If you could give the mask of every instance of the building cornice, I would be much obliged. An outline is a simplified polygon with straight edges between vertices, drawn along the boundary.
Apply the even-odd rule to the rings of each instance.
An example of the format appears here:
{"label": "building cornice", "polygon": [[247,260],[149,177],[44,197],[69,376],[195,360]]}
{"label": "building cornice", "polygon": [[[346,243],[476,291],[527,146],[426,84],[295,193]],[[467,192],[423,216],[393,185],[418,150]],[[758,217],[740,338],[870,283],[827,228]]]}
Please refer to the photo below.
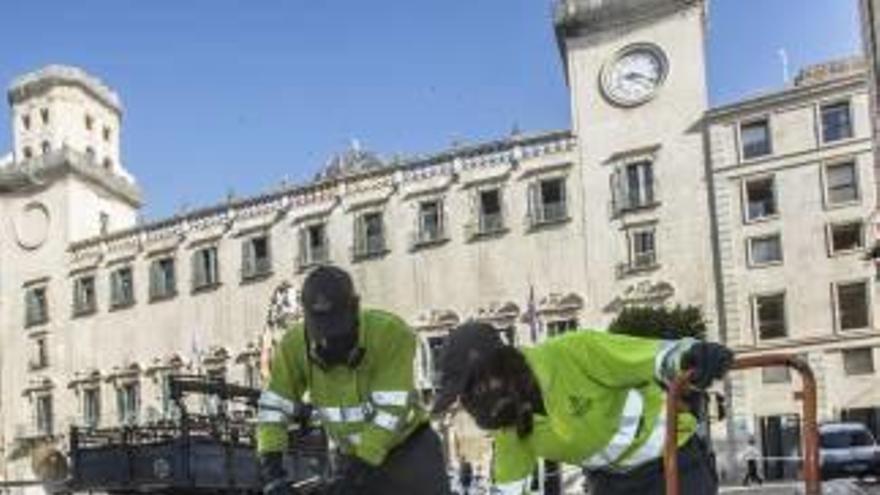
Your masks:
{"label": "building cornice", "polygon": [[799,101],[820,98],[823,94],[851,90],[867,90],[867,72],[861,71],[854,74],[804,86],[794,86],[778,91],[770,92],[728,104],[709,109],[705,114],[707,122],[711,123],[737,117],[743,114],[755,113],[770,108],[779,108]]}
{"label": "building cornice", "polygon": [[13,80],[8,90],[8,100],[11,105],[42,94],[57,86],[73,86],[81,89],[92,96],[121,117],[123,111],[120,96],[99,79],[76,67],[57,65],[50,65],[36,71],[28,73]]}
{"label": "building cornice", "polygon": [[74,174],[85,180],[98,186],[132,206],[137,207],[141,206],[141,193],[138,187],[123,177],[106,170],[83,153],[75,151],[65,146],[52,152],[0,168],[0,194],[24,192],[45,187],[53,181],[68,174]]}
{"label": "building cornice", "polygon": [[390,184],[396,187],[407,183],[421,181],[442,174],[455,174],[477,168],[511,164],[551,154],[568,153],[574,149],[576,141],[569,129],[542,133],[517,135],[468,146],[464,146],[399,161],[390,165],[345,175],[324,178],[304,184],[287,187],[277,191],[224,202],[105,235],[86,239],[72,243],[68,249],[74,253],[129,241],[136,242],[143,238],[161,236],[163,231],[182,236],[186,231],[219,222],[231,224],[237,221],[262,215],[273,215],[277,219],[287,216],[291,210],[298,210],[327,200],[328,195],[340,196],[365,190],[373,186],[384,187]]}

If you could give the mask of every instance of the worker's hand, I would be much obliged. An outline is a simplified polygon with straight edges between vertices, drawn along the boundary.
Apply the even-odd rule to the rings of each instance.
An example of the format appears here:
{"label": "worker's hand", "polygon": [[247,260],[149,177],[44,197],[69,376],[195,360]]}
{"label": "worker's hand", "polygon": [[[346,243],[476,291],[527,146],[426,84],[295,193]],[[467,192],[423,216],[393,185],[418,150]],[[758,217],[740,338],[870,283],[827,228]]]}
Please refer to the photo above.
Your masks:
{"label": "worker's hand", "polygon": [[692,371],[692,382],[695,387],[702,389],[708,388],[714,380],[721,379],[733,364],[734,354],[730,349],[720,344],[708,342],[696,342],[681,357],[680,369]]}
{"label": "worker's hand", "polygon": [[341,476],[330,488],[326,493],[330,495],[359,495],[365,492],[369,486],[374,484],[374,480],[379,476],[379,469],[356,457],[351,457],[346,460]]}
{"label": "worker's hand", "polygon": [[283,455],[280,453],[269,453],[260,455],[260,471],[264,495],[298,495],[298,492],[291,487],[285,470],[283,464]]}

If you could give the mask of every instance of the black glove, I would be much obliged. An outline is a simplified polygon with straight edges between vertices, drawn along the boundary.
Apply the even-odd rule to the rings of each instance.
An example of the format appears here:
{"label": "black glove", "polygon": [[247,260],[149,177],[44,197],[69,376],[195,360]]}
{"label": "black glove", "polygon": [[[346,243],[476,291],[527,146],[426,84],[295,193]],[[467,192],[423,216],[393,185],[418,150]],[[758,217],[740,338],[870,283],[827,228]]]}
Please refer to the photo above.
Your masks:
{"label": "black glove", "polygon": [[693,371],[692,382],[694,386],[700,389],[708,388],[714,380],[721,379],[733,364],[734,354],[730,349],[720,344],[708,342],[697,342],[683,354],[680,369]]}
{"label": "black glove", "polygon": [[268,453],[260,456],[260,472],[264,495],[298,495],[297,491],[291,487],[283,463],[283,455],[280,453]]}
{"label": "black glove", "polygon": [[329,495],[359,495],[365,492],[374,484],[380,473],[379,469],[356,457],[351,457],[346,459],[340,478],[333,483],[326,492]]}

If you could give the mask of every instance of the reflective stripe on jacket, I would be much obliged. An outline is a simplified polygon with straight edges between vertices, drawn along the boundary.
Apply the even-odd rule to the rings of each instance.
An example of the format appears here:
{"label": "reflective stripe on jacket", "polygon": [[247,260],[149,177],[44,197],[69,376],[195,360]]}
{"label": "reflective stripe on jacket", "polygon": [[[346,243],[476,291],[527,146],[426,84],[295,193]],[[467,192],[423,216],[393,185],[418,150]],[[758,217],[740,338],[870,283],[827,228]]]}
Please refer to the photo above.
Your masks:
{"label": "reflective stripe on jacket", "polygon": [[287,333],[273,355],[270,377],[259,402],[258,425],[258,449],[260,453],[285,451],[287,447],[287,424],[294,415],[306,392],[327,432],[346,454],[354,455],[373,465],[381,464],[391,448],[401,443],[420,425],[427,421],[427,413],[418,398],[414,382],[413,366],[416,349],[416,336],[401,319],[387,312],[375,310],[363,310],[360,315],[360,344],[365,351],[363,358],[354,368],[339,366],[323,369],[307,359],[305,333],[302,324],[295,325]]}
{"label": "reflective stripe on jacket", "polygon": [[[528,364],[536,376],[543,396],[546,414],[535,415],[533,433],[520,438],[515,431],[506,429],[494,432],[495,446],[494,476],[497,487],[506,493],[520,495],[538,460],[542,458],[597,469],[624,470],[661,456],[665,436],[665,394],[660,384],[677,372],[677,361],[683,351],[693,343],[689,340],[673,342],[642,339],[590,330],[582,330],[552,339],[535,347],[522,349]],[[678,444],[684,444],[695,430],[696,422],[691,414],[681,414],[679,424]]]}

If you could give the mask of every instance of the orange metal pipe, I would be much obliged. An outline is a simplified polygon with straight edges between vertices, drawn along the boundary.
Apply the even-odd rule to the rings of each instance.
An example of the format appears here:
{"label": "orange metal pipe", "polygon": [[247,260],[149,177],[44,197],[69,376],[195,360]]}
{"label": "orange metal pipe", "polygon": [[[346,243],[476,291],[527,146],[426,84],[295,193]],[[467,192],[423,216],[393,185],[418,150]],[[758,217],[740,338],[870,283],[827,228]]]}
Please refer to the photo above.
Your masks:
{"label": "orange metal pipe", "polygon": [[[806,495],[821,495],[821,482],[817,409],[817,397],[815,376],[806,361],[794,355],[772,354],[737,358],[731,369],[738,370],[775,366],[786,366],[794,369],[801,374],[803,385],[802,395],[803,407],[803,444],[804,458],[803,475],[806,485]],[[666,488],[665,495],[679,495],[681,490],[677,462],[677,416],[680,409],[680,400],[690,381],[691,373],[684,373],[669,385],[666,407],[667,418],[664,451],[664,465]]]}

